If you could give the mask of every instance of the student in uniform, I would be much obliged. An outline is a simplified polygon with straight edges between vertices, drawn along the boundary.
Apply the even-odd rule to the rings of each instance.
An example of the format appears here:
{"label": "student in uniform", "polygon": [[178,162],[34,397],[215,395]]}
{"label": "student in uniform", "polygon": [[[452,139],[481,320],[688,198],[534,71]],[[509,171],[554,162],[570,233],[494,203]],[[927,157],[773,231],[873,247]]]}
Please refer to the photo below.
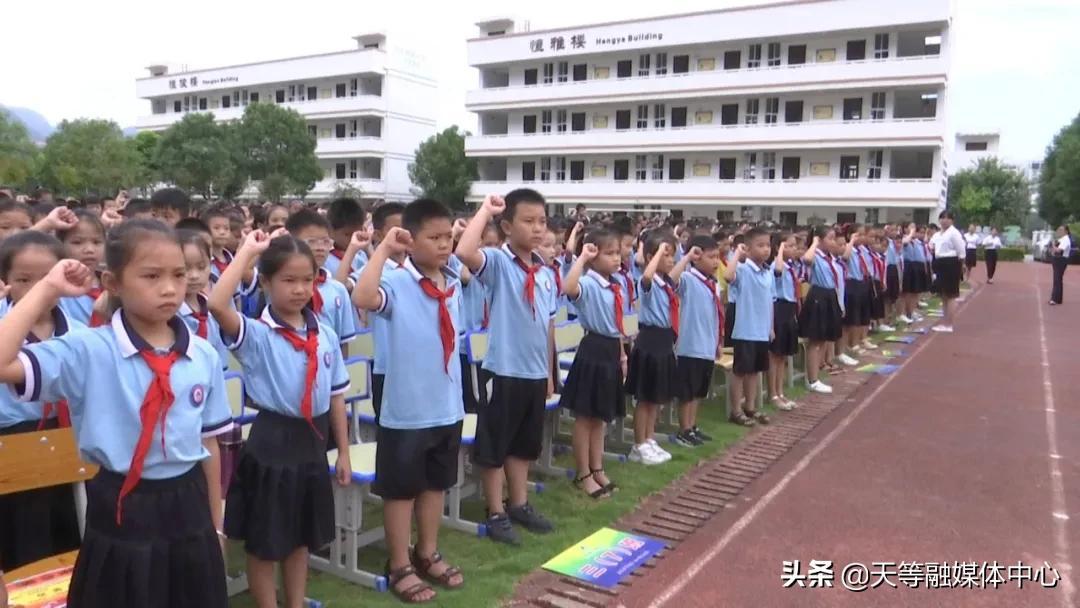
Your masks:
{"label": "student in uniform", "polygon": [[[490,343],[482,368],[492,374],[490,401],[479,408],[473,462],[481,467],[488,514],[488,534],[494,541],[517,545],[521,539],[512,526],[517,524],[534,533],[552,532],[553,525],[528,502],[527,486],[530,464],[541,455],[546,399],[553,394],[552,365],[554,358],[554,317],[557,311],[556,283],[548,279],[543,259],[536,250],[542,244],[547,224],[544,198],[531,188],[510,191],[505,197],[488,196],[462,235],[456,255],[490,294]],[[501,248],[479,247],[483,229],[496,217],[500,218],[499,225],[507,240]],[[508,500],[504,506],[502,490],[504,473],[509,493]]]}
{"label": "student in uniform", "polygon": [[0,241],[18,232],[31,229],[34,224],[33,217],[33,213],[30,208],[25,204],[16,202],[10,199],[0,200]]}
{"label": "student in uniform", "polygon": [[101,468],[86,485],[85,531],[69,588],[67,604],[73,608],[227,607],[225,575],[219,538],[221,521],[220,466],[217,436],[233,428],[219,357],[208,342],[192,335],[176,315],[185,293],[186,269],[182,250],[171,230],[157,221],[127,221],[111,232],[106,248],[107,271],[101,277],[111,296],[120,303],[108,324],[93,330],[81,329],[39,343],[23,344],[43,311],[53,309],[61,297],[75,297],[89,290],[93,272],[76,260],[61,260],[0,321],[0,382],[12,384],[21,401],[68,402],[81,459]]}
{"label": "student in uniform", "polygon": [[970,224],[967,231],[963,236],[966,245],[963,272],[963,280],[966,281],[970,280],[970,275],[972,271],[977,265],[977,250],[982,241],[982,236],[976,232],[976,228],[975,224]]}
{"label": "student in uniform", "polygon": [[[0,571],[13,569],[44,558],[78,548],[80,540],[72,486],[66,485],[0,495]],[[64,247],[55,237],[37,231],[29,230],[12,235],[0,244],[0,281],[7,286],[7,300],[16,305],[64,256]],[[70,417],[66,402],[19,402],[10,390],[0,390],[0,436],[56,428],[70,425]],[[27,345],[62,336],[84,326],[66,315],[60,307],[42,308],[25,339]]]}
{"label": "student in uniform", "polygon": [[939,237],[934,251],[937,269],[937,281],[939,292],[943,300],[943,307],[944,317],[941,323],[934,325],[931,329],[937,332],[952,333],[961,278],[963,271],[961,265],[961,258],[964,254],[966,246],[965,239],[953,224],[954,216],[951,211],[945,210],[939,216],[939,220],[943,229]]}
{"label": "student in uniform", "polygon": [[999,249],[1003,246],[998,232],[998,228],[994,227],[989,235],[982,240],[981,244],[984,249],[984,253],[986,265],[987,283],[992,284],[996,271]]}
{"label": "student in uniform", "polygon": [[781,411],[790,411],[798,405],[784,395],[785,374],[788,358],[798,354],[798,315],[801,287],[800,271],[795,264],[798,256],[796,236],[790,233],[780,233],[777,238],[773,267],[774,278],[773,327],[773,337],[769,345],[768,387],[771,403]]}
{"label": "student in uniform", "polygon": [[318,267],[312,292],[312,300],[310,307],[318,316],[319,322],[330,327],[340,340],[343,356],[347,356],[347,344],[355,339],[360,327],[359,321],[355,307],[351,303],[350,294],[345,286],[333,278],[328,270],[329,260],[334,257],[331,253],[331,247],[335,244],[330,235],[330,225],[326,218],[311,210],[301,210],[290,217],[286,224],[286,229],[293,238],[304,242],[310,248]]}
{"label": "student in uniform", "polygon": [[771,251],[769,234],[764,229],[754,228],[747,232],[743,243],[737,248],[737,264],[729,266],[725,277],[730,285],[737,289],[736,318],[733,326],[732,341],[734,348],[732,421],[745,426],[769,423],[769,419],[758,407],[757,400],[761,372],[767,372],[769,364],[769,345],[773,337],[773,306],[775,282],[775,270],[767,264]]}
{"label": "student in uniform", "polygon": [[[377,432],[376,478],[374,492],[382,497],[387,546],[390,554],[386,569],[391,591],[405,603],[426,603],[435,599],[435,592],[421,578],[448,589],[459,589],[465,582],[459,569],[448,564],[438,550],[438,532],[442,517],[445,491],[457,483],[457,463],[464,414],[456,343],[461,316],[461,296],[458,275],[448,266],[452,251],[451,213],[439,201],[420,199],[406,206],[402,219],[404,228],[390,228],[360,275],[354,294],[355,305],[375,313],[387,322],[384,402]],[[402,270],[385,271],[392,258],[409,254]],[[415,514],[418,543],[410,550],[411,524]]]}
{"label": "student in uniform", "polygon": [[862,341],[864,337],[864,330],[868,328],[870,321],[870,303],[871,293],[869,269],[866,258],[862,254],[864,232],[862,226],[855,226],[848,238],[848,243],[843,254],[844,304],[843,336],[836,359],[847,366],[856,366],[860,362],[853,356],[862,354]]}
{"label": "student in uniform", "polygon": [[66,314],[83,325],[97,326],[105,323],[105,319],[93,315],[94,304],[103,292],[100,276],[101,266],[104,260],[106,233],[105,228],[98,217],[83,210],[78,210],[73,213],[79,222],[67,230],[58,231],[57,235],[66,249],[67,256],[82,263],[93,271],[92,287],[86,295],[63,299],[60,304]]}
{"label": "student in uniform", "polygon": [[834,230],[823,226],[814,229],[812,242],[803,256],[803,261],[808,267],[811,288],[800,311],[799,324],[800,336],[807,339],[807,384],[810,391],[825,394],[832,394],[832,387],[821,381],[819,375],[824,359],[824,351],[828,343],[838,341],[842,335],[843,311],[840,304],[839,292],[842,279],[842,270],[832,254],[839,249]]}
{"label": "student in uniform", "polygon": [[574,306],[586,334],[579,346],[561,394],[560,406],[572,412],[575,416],[572,442],[577,474],[573,484],[593,499],[608,498],[618,487],[607,478],[603,466],[605,425],[616,418],[625,416],[624,380],[627,362],[621,343],[624,336],[623,320],[627,295],[615,280],[621,261],[619,237],[614,232],[601,228],[586,233],[581,253],[573,263],[563,283],[564,290]]}
{"label": "student in uniform", "polygon": [[[251,592],[259,608],[276,607],[274,565],[281,561],[286,606],[299,608],[304,600],[309,553],[320,550],[334,538],[334,502],[326,458],[327,438],[332,434],[339,452],[335,466],[337,483],[345,486],[352,480],[344,395],[350,385],[337,334],[309,308],[318,266],[307,244],[281,232],[271,235],[256,230],[247,236],[234,260],[211,291],[209,309],[221,326],[222,336],[243,367],[246,394],[258,413],[242,450],[227,495],[225,530],[230,539],[243,540],[247,559],[247,574]],[[244,272],[258,261],[260,282],[268,303],[257,320],[239,315],[231,305],[232,296]]]}
{"label": "student in uniform", "polygon": [[355,233],[364,231],[366,219],[366,213],[357,200],[350,198],[340,198],[331,202],[326,214],[332,246],[322,266],[327,272],[330,277],[336,277],[340,266],[345,263],[349,273],[359,272],[368,259],[368,251],[364,248],[354,250],[350,259],[346,259],[346,254],[349,249]]}
{"label": "student in uniform", "polygon": [[677,371],[676,396],[679,400],[679,430],[675,440],[682,445],[699,446],[712,439],[696,425],[699,402],[708,396],[716,361],[721,358],[725,326],[723,294],[714,277],[721,263],[723,244],[708,236],[696,236],[689,240],[691,265],[681,278],[677,289],[680,297],[679,320],[680,335],[676,343]]}
{"label": "student in uniform", "polygon": [[175,227],[180,220],[191,215],[192,203],[187,193],[178,188],[166,188],[155,191],[150,200],[150,207],[153,218],[158,220],[170,227]]}
{"label": "student in uniform", "polygon": [[211,282],[216,282],[232,260],[235,253],[228,247],[234,241],[231,226],[231,215],[226,207],[222,204],[211,205],[201,216],[201,220],[207,225],[211,238]]}
{"label": "student in uniform", "polygon": [[926,271],[925,258],[925,252],[916,223],[909,223],[906,233],[902,238],[902,264],[904,268],[902,278],[904,311],[899,320],[905,323],[912,323],[922,318],[916,312],[919,296],[927,290],[929,278]]}
{"label": "student in uniform", "polygon": [[180,230],[177,234],[183,250],[187,271],[187,279],[185,297],[177,314],[186,322],[190,331],[199,337],[207,340],[219,354],[223,370],[227,369],[230,355],[221,337],[220,327],[215,319],[209,312],[207,293],[208,293],[211,262],[211,253],[202,234],[188,230]]}
{"label": "student in uniform", "polygon": [[640,302],[640,330],[629,356],[627,368],[626,390],[636,401],[634,416],[634,429],[635,441],[628,457],[630,461],[650,465],[660,464],[671,459],[671,454],[661,448],[654,436],[660,408],[676,398],[677,376],[675,346],[680,327],[680,303],[677,291],[684,273],[693,257],[685,255],[678,264],[673,260],[677,242],[673,235],[665,231],[653,231],[649,236],[643,253],[649,260],[638,283]]}
{"label": "student in uniform", "polygon": [[879,326],[880,330],[886,332],[895,331],[895,325],[900,315],[904,314],[901,298],[901,285],[903,273],[902,243],[900,237],[900,227],[890,225],[885,228],[885,273],[883,295],[885,307],[885,322]]}
{"label": "student in uniform", "polygon": [[1056,241],[1051,243],[1050,249],[1053,274],[1053,280],[1051,293],[1049,305],[1060,305],[1063,301],[1063,277],[1068,265],[1073,247],[1071,231],[1067,224],[1062,224],[1055,233]]}

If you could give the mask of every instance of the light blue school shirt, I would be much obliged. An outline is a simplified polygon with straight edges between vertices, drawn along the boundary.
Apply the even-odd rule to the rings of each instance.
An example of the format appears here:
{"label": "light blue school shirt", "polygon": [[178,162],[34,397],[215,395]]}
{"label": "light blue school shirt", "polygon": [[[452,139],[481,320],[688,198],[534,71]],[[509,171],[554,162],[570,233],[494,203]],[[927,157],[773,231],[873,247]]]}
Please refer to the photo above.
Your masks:
{"label": "light blue school shirt", "polygon": [[[11,427],[16,424],[41,420],[43,416],[45,403],[41,401],[25,402],[16,399],[14,394],[9,391],[0,391],[0,429]],[[64,336],[67,332],[86,327],[70,318],[58,307],[54,307],[52,313],[54,328],[53,336],[46,337],[47,339]],[[30,333],[24,341],[24,345],[40,343],[42,340]],[[0,319],[11,309],[9,300],[5,297],[0,313]],[[55,418],[57,414],[55,407],[49,418]]]}
{"label": "light blue school shirt", "polygon": [[[728,282],[727,299],[728,303],[736,303],[738,291],[738,285]],[[728,254],[725,268],[729,267],[733,264],[738,264],[738,252],[733,249]]]}
{"label": "light blue school shirt", "polygon": [[773,306],[775,286],[775,275],[771,266],[766,264],[760,266],[752,260],[748,259],[737,267],[734,283],[739,285],[735,319],[732,332],[732,339],[759,342],[770,342],[770,333],[773,326]]}
{"label": "light blue school shirt", "polygon": [[[815,254],[813,262],[810,266],[809,281],[811,285],[828,289],[837,289],[837,280],[843,281],[843,275],[841,271],[833,265],[829,255],[824,253],[819,252]],[[835,275],[832,270],[836,271]]]}
{"label": "light blue school shirt", "polygon": [[[562,276],[562,283],[564,284],[576,258],[573,254],[567,254],[565,259],[560,265],[559,270]],[[565,299],[568,315],[577,316],[577,310],[572,300],[566,295]]]}
{"label": "light blue school shirt", "polygon": [[[613,275],[609,280],[590,268],[579,281],[579,293],[577,299],[571,299],[577,310],[578,320],[586,331],[610,338],[622,338],[616,324],[615,309],[615,298],[610,286],[618,275]],[[624,289],[620,286],[623,299],[627,297]]]}
{"label": "light blue school shirt", "polygon": [[[374,359],[372,365],[372,374],[381,375],[386,374],[386,362],[390,347],[388,340],[388,323],[386,319],[378,315],[373,315],[371,322],[374,346]],[[389,259],[385,262],[382,274],[384,280],[388,274],[401,270],[403,267],[393,260]]]}
{"label": "light blue school shirt", "polygon": [[223,336],[226,345],[233,351],[243,368],[245,392],[258,408],[289,417],[303,418],[300,408],[305,392],[305,373],[308,356],[301,350],[296,350],[278,330],[291,329],[305,340],[309,330],[318,330],[318,366],[311,400],[313,418],[329,412],[331,397],[345,393],[349,388],[350,380],[342,357],[339,340],[333,329],[321,323],[311,309],[304,309],[305,328],[293,328],[281,320],[268,304],[258,320],[242,317],[239,333],[234,342],[227,336]]}
{"label": "light blue school shirt", "polygon": [[382,302],[376,314],[387,322],[387,352],[385,358],[385,379],[379,425],[387,428],[408,430],[444,426],[456,423],[464,418],[460,358],[457,354],[458,329],[461,325],[462,306],[460,277],[447,266],[442,269],[447,289],[455,291],[445,302],[454,326],[454,344],[448,362],[444,358],[440,333],[438,300],[427,295],[419,284],[423,276],[408,258],[401,270],[383,273],[379,289]]}
{"label": "light blue school shirt", "polygon": [[[340,266],[342,260],[332,250],[324,263],[323,268],[328,272],[331,277],[335,276]],[[361,271],[363,267],[368,261],[367,253],[363,251],[358,251],[354,257],[350,268],[350,275],[357,274]]]}
{"label": "light blue school shirt", "polygon": [[900,262],[900,257],[899,253],[900,245],[895,241],[889,240],[885,255],[886,265],[891,266],[898,265]]}
{"label": "light blue school shirt", "polygon": [[490,290],[489,328],[490,332],[488,352],[483,363],[483,369],[503,377],[534,380],[547,379],[550,373],[549,326],[557,311],[557,289],[554,281],[544,269],[542,257],[534,251],[529,262],[522,261],[527,267],[540,266],[534,277],[533,305],[529,304],[525,296],[526,273],[518,264],[516,256],[505,243],[501,248],[488,247],[481,250],[482,261],[474,276]]}
{"label": "light blue school shirt", "polygon": [[663,328],[672,328],[672,320],[670,312],[670,301],[665,288],[670,287],[675,293],[676,300],[678,296],[678,284],[671,282],[670,278],[655,272],[651,285],[642,280],[638,281],[638,291],[640,295],[639,320],[640,324]]}
{"label": "light blue school shirt", "polygon": [[858,247],[852,249],[850,257],[843,261],[846,271],[845,280],[863,281],[867,278],[863,272],[860,260],[865,261],[861,256],[861,254]]}
{"label": "light blue school shirt", "polygon": [[[252,281],[244,284],[243,280],[239,283],[233,297],[234,300],[241,298],[247,298],[257,293],[258,289],[258,269],[256,266],[253,270]],[[211,286],[215,285],[218,281],[223,271],[218,269],[211,259],[209,282]],[[223,250],[227,265],[232,263],[235,254],[227,250]]]}
{"label": "light blue school shirt", "polygon": [[[545,266],[543,271],[555,287],[556,299],[555,306],[557,312],[559,308],[565,307],[567,303],[567,297],[561,290],[562,278],[561,269],[557,263],[552,265]],[[556,274],[559,277],[556,279]]]}
{"label": "light blue school shirt", "polygon": [[790,302],[797,302],[797,286],[796,279],[799,275],[800,269],[793,259],[790,261],[785,261],[785,267],[778,277],[774,272],[774,291],[775,299]]}
{"label": "light blue school shirt", "polygon": [[[53,402],[67,399],[81,459],[119,474],[127,474],[141,430],[140,409],[154,374],[138,353],[152,348],[127,324],[122,309],[113,314],[110,324],[96,328],[80,328],[59,337],[26,346],[18,356],[26,374],[24,384],[12,386],[20,400]],[[161,434],[162,424],[156,424],[141,476],[148,479],[174,478],[185,473],[210,454],[202,445],[202,439],[228,432],[233,426],[219,355],[207,341],[190,334],[185,323],[175,316],[169,323],[177,336],[171,350],[181,354],[170,371],[170,383],[175,400],[167,413],[164,443]]]}
{"label": "light blue school shirt", "polygon": [[638,295],[635,288],[633,293],[631,293],[631,288],[635,287],[628,273],[624,273],[620,270],[611,275],[611,281],[617,283],[620,287],[623,300],[623,308],[624,316],[635,312],[633,305],[637,300]]}
{"label": "light blue school shirt", "polygon": [[[228,350],[223,341],[219,324],[212,314],[209,314],[207,298],[201,294],[197,295],[201,310],[207,317],[207,334],[205,338],[214,348],[218,353],[221,359],[223,369],[227,369],[230,355]],[[185,323],[192,334],[197,336],[198,320],[195,316],[195,312],[186,301],[181,304],[178,315]]]}
{"label": "light blue school shirt", "polygon": [[86,294],[80,296],[59,298],[58,305],[68,318],[73,320],[84,326],[88,326],[92,316],[95,300]]}
{"label": "light blue school shirt", "polygon": [[359,331],[360,323],[356,309],[352,304],[350,295],[346,287],[335,279],[324,269],[320,269],[319,274],[326,277],[325,283],[315,285],[322,297],[323,303],[322,311],[318,313],[319,321],[334,330],[342,344],[353,341]]}
{"label": "light blue school shirt", "polygon": [[680,309],[680,332],[676,345],[676,356],[704,359],[711,361],[715,360],[720,338],[720,317],[716,302],[722,293],[714,277],[707,277],[696,268],[690,267],[683,273],[678,286],[678,291],[681,298]]}

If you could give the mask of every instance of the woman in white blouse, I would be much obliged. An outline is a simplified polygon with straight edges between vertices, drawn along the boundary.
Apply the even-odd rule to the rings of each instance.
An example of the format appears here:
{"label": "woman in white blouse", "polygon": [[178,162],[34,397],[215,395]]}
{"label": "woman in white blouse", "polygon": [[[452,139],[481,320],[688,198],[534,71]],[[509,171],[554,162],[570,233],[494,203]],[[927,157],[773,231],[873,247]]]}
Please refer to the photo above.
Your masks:
{"label": "woman in white blouse", "polygon": [[966,252],[963,270],[963,277],[965,281],[970,280],[971,272],[977,265],[977,249],[982,239],[981,235],[977,233],[975,224],[970,224],[967,232],[963,235],[966,245]]}
{"label": "woman in white blouse", "polygon": [[986,264],[987,280],[987,284],[992,284],[996,269],[998,258],[998,250],[1003,246],[997,228],[992,228],[990,235],[985,237],[981,243],[984,249],[984,255]]}
{"label": "woman in white blouse", "polygon": [[1057,305],[1063,303],[1063,276],[1068,264],[1072,249],[1072,237],[1068,225],[1060,225],[1056,232],[1056,242],[1051,243],[1051,261],[1053,269],[1053,285],[1049,305]]}
{"label": "woman in white blouse", "polygon": [[933,327],[933,331],[948,333],[953,333],[953,322],[962,272],[962,259],[966,252],[966,243],[961,233],[953,224],[954,216],[951,211],[945,210],[938,217],[943,232],[936,236],[934,252],[938,291],[943,300],[944,321]]}

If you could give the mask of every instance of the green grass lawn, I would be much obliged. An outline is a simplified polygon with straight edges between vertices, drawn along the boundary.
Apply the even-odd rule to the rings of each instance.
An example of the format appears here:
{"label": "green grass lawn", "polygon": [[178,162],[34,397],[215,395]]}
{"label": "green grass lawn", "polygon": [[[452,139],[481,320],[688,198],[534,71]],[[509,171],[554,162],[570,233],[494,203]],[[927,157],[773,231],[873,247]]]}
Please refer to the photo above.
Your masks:
{"label": "green grass lawn", "polygon": [[[530,496],[530,501],[556,523],[557,529],[551,535],[537,536],[522,530],[523,544],[517,549],[496,544],[489,540],[446,529],[442,531],[440,547],[448,562],[461,567],[467,582],[464,589],[456,591],[440,591],[434,606],[477,608],[497,605],[512,593],[516,581],[571,545],[635,509],[643,498],[661,489],[699,462],[720,452],[743,435],[746,429],[724,422],[722,387],[717,386],[720,397],[709,401],[701,408],[700,425],[715,441],[696,449],[683,448],[673,444],[663,444],[674,458],[664,465],[645,467],[637,464],[609,462],[606,467],[609,477],[621,487],[612,499],[596,502],[574,488],[568,479],[545,478],[545,491]],[[332,576],[312,571],[309,581],[307,596],[323,603],[327,608],[400,606],[400,602],[390,593],[380,593],[345,582]],[[384,549],[377,547],[361,552],[361,561],[369,571],[381,572],[386,558]],[[483,517],[483,504],[470,500],[465,509],[465,516],[475,522]],[[232,599],[231,606],[238,608],[255,606],[249,595],[243,594]],[[365,524],[378,525],[379,507],[373,506],[365,515]],[[238,546],[230,548],[231,564],[242,567],[243,559]],[[560,456],[561,466],[569,466],[569,455]],[[797,397],[798,390],[788,396]]]}

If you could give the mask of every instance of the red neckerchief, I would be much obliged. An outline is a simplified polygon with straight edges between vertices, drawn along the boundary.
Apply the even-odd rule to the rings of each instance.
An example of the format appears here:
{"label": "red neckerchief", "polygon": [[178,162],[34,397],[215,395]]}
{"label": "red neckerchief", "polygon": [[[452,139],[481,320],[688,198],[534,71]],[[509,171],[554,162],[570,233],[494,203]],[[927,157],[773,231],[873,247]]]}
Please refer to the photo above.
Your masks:
{"label": "red neckerchief", "polygon": [[671,326],[677,338],[679,334],[680,304],[675,291],[669,283],[668,280],[664,280],[662,287],[668,298],[668,306]]}
{"label": "red neckerchief", "polygon": [[833,256],[828,253],[824,253],[825,258],[828,263],[831,272],[834,279],[834,289],[840,289],[839,276],[835,266],[833,262]]}
{"label": "red neckerchief", "polygon": [[438,301],[438,315],[439,333],[443,351],[444,365],[444,370],[449,373],[448,367],[450,358],[453,354],[456,331],[446,303],[446,300],[454,295],[455,287],[451,286],[445,291],[440,291],[431,278],[423,277],[418,282],[425,295]]}
{"label": "red neckerchief", "polygon": [[557,262],[558,261],[553,260],[550,267],[553,271],[557,291],[556,295],[559,296],[563,295],[562,283],[561,274],[561,269]]}
{"label": "red neckerchief", "polygon": [[627,287],[627,293],[631,307],[636,300],[636,293],[630,273],[629,268],[621,265],[620,266],[619,272],[623,277]]}
{"label": "red neckerchief", "polygon": [[342,261],[345,251],[340,249],[335,246],[331,249],[330,253],[337,259]]}
{"label": "red neckerchief", "polygon": [[316,273],[316,277],[313,284],[312,304],[312,308],[316,314],[321,314],[324,306],[324,301],[318,286],[327,283],[327,276],[321,271]]}
{"label": "red neckerchief", "polygon": [[276,333],[284,338],[296,351],[305,353],[306,360],[304,390],[300,407],[301,414],[318,437],[323,438],[313,423],[313,394],[318,367],[319,330],[317,324],[313,327],[309,325],[306,331],[306,338],[302,337],[293,328],[279,327],[275,328]]}
{"label": "red neckerchief", "polygon": [[868,267],[866,263],[865,258],[862,254],[861,246],[854,248],[853,253],[858,259],[858,261],[864,280],[869,280],[872,278]]}
{"label": "red neckerchief", "polygon": [[489,325],[490,317],[490,313],[488,300],[484,297],[483,304],[483,318],[482,320],[481,329],[487,329]]}
{"label": "red neckerchief", "polygon": [[229,263],[228,261],[220,261],[215,257],[210,261],[219,274],[223,274],[228,267]]}
{"label": "red neckerchief", "polygon": [[517,256],[511,252],[511,256],[518,267],[525,273],[524,288],[524,295],[525,301],[529,304],[532,311],[533,317],[535,320],[535,296],[536,274],[543,266],[542,264],[528,265]]}
{"label": "red neckerchief", "polygon": [[103,293],[103,288],[100,286],[90,288],[86,295],[91,298],[92,304],[92,311],[89,324],[89,327],[93,328],[105,325],[106,320],[101,317],[96,311],[93,311],[93,306]]}
{"label": "red neckerchief", "polygon": [[206,339],[208,335],[208,324],[209,314],[206,302],[201,298],[197,298],[198,306],[199,306],[198,310],[192,309],[192,315],[197,321],[196,335],[204,339]]}
{"label": "red neckerchief", "polygon": [[692,274],[702,281],[713,298],[718,317],[718,334],[721,340],[724,338],[725,321],[724,305],[717,291],[717,284],[715,279],[706,276],[694,267]]}

